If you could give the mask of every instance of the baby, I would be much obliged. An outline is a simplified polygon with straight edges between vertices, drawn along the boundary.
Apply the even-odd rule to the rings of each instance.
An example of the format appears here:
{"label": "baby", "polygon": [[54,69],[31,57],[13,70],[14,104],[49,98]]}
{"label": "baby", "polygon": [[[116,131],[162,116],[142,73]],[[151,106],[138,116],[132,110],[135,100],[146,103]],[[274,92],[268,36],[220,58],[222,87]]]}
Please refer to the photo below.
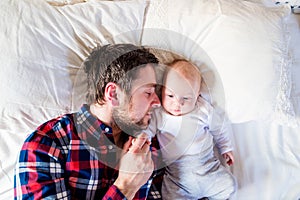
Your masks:
{"label": "baby", "polygon": [[177,200],[180,199],[199,199],[205,197],[223,200],[230,198],[235,191],[236,187],[236,181],[232,174],[221,164],[219,159],[214,155],[214,144],[218,148],[219,152],[225,159],[228,165],[234,164],[233,148],[222,116],[217,114],[214,108],[200,96],[201,79],[201,75],[198,68],[186,60],[176,60],[169,65],[164,75],[162,92],[161,97],[162,103],[162,107],[154,111],[154,116],[146,133],[152,137],[156,134],[159,141],[163,159],[166,164],[166,171],[164,177],[162,188],[162,193],[163,199]]}

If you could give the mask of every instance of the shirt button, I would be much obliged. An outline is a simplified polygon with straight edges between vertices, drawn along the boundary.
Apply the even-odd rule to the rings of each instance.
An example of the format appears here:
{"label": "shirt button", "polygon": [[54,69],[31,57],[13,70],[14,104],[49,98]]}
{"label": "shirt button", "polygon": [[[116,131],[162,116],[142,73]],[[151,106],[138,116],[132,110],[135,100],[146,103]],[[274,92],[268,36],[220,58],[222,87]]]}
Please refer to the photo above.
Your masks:
{"label": "shirt button", "polygon": [[107,147],[109,150],[113,149],[113,146],[112,145],[108,145]]}
{"label": "shirt button", "polygon": [[107,126],[105,129],[106,134],[107,133],[109,132],[109,128]]}

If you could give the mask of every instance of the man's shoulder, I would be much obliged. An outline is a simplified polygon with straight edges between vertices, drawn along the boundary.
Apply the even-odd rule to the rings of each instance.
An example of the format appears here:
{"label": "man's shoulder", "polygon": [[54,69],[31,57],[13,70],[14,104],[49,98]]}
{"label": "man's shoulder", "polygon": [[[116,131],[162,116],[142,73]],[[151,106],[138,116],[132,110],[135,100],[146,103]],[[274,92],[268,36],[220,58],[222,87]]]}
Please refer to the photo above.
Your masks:
{"label": "man's shoulder", "polygon": [[64,142],[69,141],[70,135],[71,134],[72,134],[76,131],[75,128],[74,123],[73,114],[65,114],[49,120],[37,127],[38,128],[34,131],[27,137],[26,142],[34,142],[42,144],[43,142],[48,143],[52,141],[61,141],[63,140]]}
{"label": "man's shoulder", "polygon": [[53,132],[61,130],[70,129],[72,129],[74,125],[74,119],[73,114],[66,114],[59,116],[48,121],[44,123],[37,128],[37,131],[50,134]]}

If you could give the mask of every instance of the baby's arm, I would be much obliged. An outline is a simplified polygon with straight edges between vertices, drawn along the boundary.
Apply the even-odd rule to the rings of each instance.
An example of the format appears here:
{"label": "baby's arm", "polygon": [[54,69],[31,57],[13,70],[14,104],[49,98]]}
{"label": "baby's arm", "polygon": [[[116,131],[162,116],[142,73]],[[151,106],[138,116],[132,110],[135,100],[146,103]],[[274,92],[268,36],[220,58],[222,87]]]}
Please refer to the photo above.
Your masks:
{"label": "baby's arm", "polygon": [[233,147],[232,143],[231,138],[232,131],[228,120],[225,113],[220,109],[213,108],[212,106],[208,106],[209,114],[209,121],[208,119],[210,133],[213,135],[214,141],[219,151],[219,152],[225,160],[228,165],[233,165],[234,163]]}

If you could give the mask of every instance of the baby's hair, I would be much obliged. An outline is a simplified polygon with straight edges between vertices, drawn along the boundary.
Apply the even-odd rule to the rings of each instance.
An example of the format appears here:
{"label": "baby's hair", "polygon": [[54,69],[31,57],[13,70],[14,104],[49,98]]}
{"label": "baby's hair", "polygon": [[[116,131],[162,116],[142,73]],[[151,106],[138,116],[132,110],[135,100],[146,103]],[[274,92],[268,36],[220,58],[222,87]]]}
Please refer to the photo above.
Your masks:
{"label": "baby's hair", "polygon": [[201,85],[201,74],[199,68],[189,61],[184,59],[176,59],[171,62],[167,64],[165,64],[169,67],[166,72],[165,76],[165,78],[169,70],[174,70],[181,74],[182,76],[189,80],[196,81],[198,81],[199,85]]}

